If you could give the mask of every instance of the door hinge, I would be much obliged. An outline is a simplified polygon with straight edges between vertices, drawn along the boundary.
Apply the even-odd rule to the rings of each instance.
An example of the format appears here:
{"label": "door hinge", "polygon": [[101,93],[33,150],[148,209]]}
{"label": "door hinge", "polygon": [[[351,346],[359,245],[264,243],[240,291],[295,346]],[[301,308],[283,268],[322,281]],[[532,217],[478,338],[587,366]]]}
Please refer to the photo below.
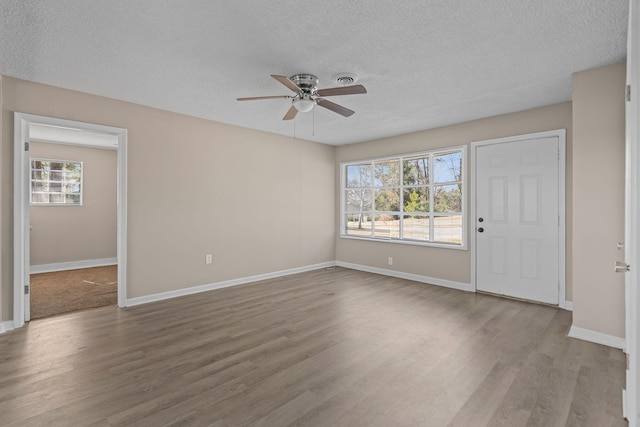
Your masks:
{"label": "door hinge", "polygon": [[631,85],[627,85],[626,88],[626,92],[625,97],[627,102],[631,101]]}
{"label": "door hinge", "polygon": [[29,285],[25,285],[24,288],[24,293],[25,295],[29,294]]}
{"label": "door hinge", "polygon": [[29,142],[25,142],[25,151],[29,151]]}

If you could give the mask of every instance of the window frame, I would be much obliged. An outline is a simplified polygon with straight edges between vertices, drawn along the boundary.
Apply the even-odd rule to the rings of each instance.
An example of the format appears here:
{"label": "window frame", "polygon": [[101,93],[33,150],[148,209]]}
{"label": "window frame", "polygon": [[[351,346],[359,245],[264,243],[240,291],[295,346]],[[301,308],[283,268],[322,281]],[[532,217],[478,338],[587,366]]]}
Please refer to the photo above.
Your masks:
{"label": "window frame", "polygon": [[[467,189],[467,145],[458,145],[456,146],[444,147],[417,152],[405,153],[388,156],[353,160],[340,162],[340,172],[339,233],[340,238],[347,239],[420,246],[459,250],[467,250],[468,246],[467,229],[467,203],[466,199]],[[414,240],[402,238],[382,237],[355,235],[346,234],[346,219],[349,212],[347,208],[347,185],[346,181],[347,167],[367,163],[375,163],[387,161],[398,161],[402,167],[403,160],[424,156],[436,157],[440,155],[449,154],[455,152],[461,152],[461,180],[454,183],[462,185],[461,198],[461,216],[462,240],[461,244],[443,242]],[[452,183],[438,183],[432,182],[433,176],[432,168],[429,172],[429,182],[425,187],[429,188],[429,212],[425,217],[430,219],[429,231],[432,239],[433,224],[431,218],[448,215],[435,212],[433,188],[440,185],[447,185]],[[403,212],[403,192],[405,188],[416,187],[416,185],[406,186],[402,179],[402,170],[400,170],[400,181],[399,185],[400,197],[400,217],[410,212]],[[371,188],[373,192],[375,177],[371,175]],[[399,223],[399,232],[402,233],[402,227],[404,219]],[[375,213],[375,206],[371,206],[371,211]],[[372,200],[375,204],[375,195]],[[432,159],[429,164],[433,164]]]}
{"label": "window frame", "polygon": [[[29,158],[29,206],[65,206],[72,207],[83,206],[84,200],[84,162],[77,160],[67,160],[37,157]],[[33,181],[43,181],[33,179],[33,161],[37,161],[53,163],[62,163],[66,166],[67,163],[80,164],[80,170],[79,185],[80,189],[79,194],[79,201],[76,203],[36,202],[33,201]],[[59,182],[63,185],[74,184],[65,180],[64,180]],[[71,193],[59,192],[62,194],[74,194],[76,193]],[[49,190],[46,194],[53,194]],[[51,183],[51,180],[46,181]]]}

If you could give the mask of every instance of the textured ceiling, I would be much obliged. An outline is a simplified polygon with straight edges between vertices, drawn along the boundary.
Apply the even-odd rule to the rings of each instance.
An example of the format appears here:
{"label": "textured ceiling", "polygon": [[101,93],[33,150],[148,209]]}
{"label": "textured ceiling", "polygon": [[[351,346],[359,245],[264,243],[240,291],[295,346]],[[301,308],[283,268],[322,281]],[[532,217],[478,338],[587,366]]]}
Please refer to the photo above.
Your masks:
{"label": "textured ceiling", "polygon": [[[410,0],[393,2],[385,0],[234,0],[0,0],[0,73],[11,76],[241,126],[334,145],[351,143],[411,132],[565,101],[571,98],[571,73],[624,60],[626,55],[627,0]],[[369,93],[362,95],[338,96],[330,99],[357,112],[348,119],[320,107],[291,121],[281,121],[291,101],[281,99],[237,103],[236,97],[291,94],[269,74],[313,73],[320,78],[320,88],[333,87],[332,76],[342,71],[356,74]]]}

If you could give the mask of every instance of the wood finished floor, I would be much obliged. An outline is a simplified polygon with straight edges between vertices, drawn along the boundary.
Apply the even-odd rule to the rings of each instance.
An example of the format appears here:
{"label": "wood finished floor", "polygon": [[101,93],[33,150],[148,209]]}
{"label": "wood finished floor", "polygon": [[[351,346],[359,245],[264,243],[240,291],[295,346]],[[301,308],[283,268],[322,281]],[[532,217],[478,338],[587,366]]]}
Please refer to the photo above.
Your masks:
{"label": "wood finished floor", "polygon": [[621,392],[624,387],[624,354],[618,350],[566,337],[572,313],[549,307],[454,290],[340,268],[311,272],[124,309],[105,307],[30,322],[26,327],[0,335],[0,425],[33,426],[175,425],[214,426],[565,426],[623,426]]}

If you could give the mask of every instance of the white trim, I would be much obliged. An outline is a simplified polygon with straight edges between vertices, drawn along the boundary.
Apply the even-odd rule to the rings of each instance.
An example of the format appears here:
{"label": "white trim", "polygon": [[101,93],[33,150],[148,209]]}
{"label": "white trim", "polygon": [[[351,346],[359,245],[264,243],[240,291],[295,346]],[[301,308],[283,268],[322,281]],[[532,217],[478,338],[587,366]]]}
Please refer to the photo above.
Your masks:
{"label": "white trim", "polygon": [[568,311],[573,311],[573,302],[571,301],[565,300],[563,305],[561,304],[560,308],[562,308]]}
{"label": "white trim", "polygon": [[106,149],[115,151],[118,147],[118,137],[111,132],[101,132],[94,130],[86,132],[80,131],[74,127],[69,127],[35,124],[30,128],[32,140],[37,141],[52,142],[56,144],[88,147]]}
{"label": "white trim", "polygon": [[629,100],[625,102],[625,221],[625,241],[624,262],[632,267],[625,275],[625,332],[627,361],[626,378],[626,388],[623,395],[623,411],[630,427],[640,426],[640,352],[638,351],[640,339],[639,317],[640,301],[638,266],[640,265],[640,251],[638,242],[640,238],[640,190],[637,185],[639,177],[640,157],[640,123],[638,117],[640,110],[639,96],[640,74],[640,45],[639,41],[640,21],[640,0],[629,0],[627,46],[626,83],[629,87]]}
{"label": "white trim", "polygon": [[22,327],[28,314],[25,306],[26,300],[23,290],[25,285],[28,281],[28,274],[29,270],[28,259],[29,243],[29,237],[28,178],[28,160],[29,156],[25,155],[24,142],[29,140],[29,118],[19,113],[14,113],[14,161],[13,208],[14,214],[13,223],[14,229],[13,233],[14,245],[13,252],[14,256],[13,275],[14,280],[13,295],[13,321],[14,327]]}
{"label": "white trim", "polygon": [[117,257],[109,258],[86,260],[67,262],[46,264],[34,265],[30,266],[30,273],[33,274],[53,272],[71,270],[89,268],[106,266],[117,265],[118,261]]}
{"label": "white trim", "polygon": [[[558,181],[559,187],[558,202],[560,222],[559,229],[558,275],[559,297],[559,307],[569,310],[566,299],[566,129],[561,129],[553,130],[486,140],[476,141],[471,143],[471,192],[471,221],[475,224],[476,212],[476,186],[477,158],[476,151],[478,147],[482,146],[549,137],[558,137],[559,157],[558,161],[559,167]],[[477,290],[476,241],[474,227],[469,227],[469,236],[471,256],[471,284],[473,291]],[[574,309],[571,303],[570,310]]]}
{"label": "white trim", "polygon": [[127,232],[127,157],[128,131],[124,129],[117,133],[118,138],[117,161],[117,238],[118,285],[117,294],[119,307],[126,307],[127,287]]}
{"label": "white trim", "polygon": [[30,268],[29,261],[29,185],[29,155],[24,149],[24,142],[29,141],[29,127],[33,124],[38,124],[77,129],[84,131],[110,134],[116,136],[118,140],[117,154],[118,158],[117,187],[117,253],[118,275],[118,305],[124,308],[126,301],[127,284],[126,263],[127,259],[126,252],[127,239],[126,220],[126,180],[127,130],[121,128],[15,112],[14,117],[14,205],[13,209],[14,219],[14,247],[13,326],[17,328],[22,327],[29,318],[28,296],[25,297],[23,290],[29,279]]}
{"label": "white trim", "polygon": [[[477,186],[475,177],[476,171],[476,149],[473,142],[471,143],[470,156],[470,165],[469,169],[470,181],[470,215],[468,220],[471,224],[475,224],[477,216],[476,211],[476,186]],[[472,290],[477,293],[476,266],[476,240],[475,225],[474,225],[467,228],[469,235],[468,237],[470,253],[470,278]]]}
{"label": "white trim", "polygon": [[559,141],[559,157],[558,162],[559,168],[558,172],[559,186],[558,202],[560,223],[559,226],[559,240],[558,244],[559,252],[558,256],[559,278],[558,282],[559,286],[559,300],[561,308],[562,302],[566,300],[566,129],[557,130]]}
{"label": "white trim", "polygon": [[591,342],[620,349],[625,349],[625,339],[620,337],[610,335],[578,327],[572,325],[568,334],[569,337]]}
{"label": "white trim", "polygon": [[437,278],[392,270],[379,268],[339,261],[336,261],[335,265],[341,267],[373,273],[388,276],[424,283],[449,288],[469,292],[474,292],[474,290],[470,284],[466,283]]}
{"label": "white trim", "polygon": [[332,261],[327,262],[268,273],[241,278],[228,280],[220,282],[202,285],[176,290],[127,299],[125,305],[129,307],[194,294],[239,285],[295,274],[326,268],[334,267],[336,263]]}
{"label": "white trim", "polygon": [[446,146],[417,151],[406,153],[393,154],[385,156],[365,158],[360,158],[353,160],[345,160],[338,163],[341,167],[345,165],[372,162],[378,162],[388,160],[398,159],[400,157],[415,157],[425,155],[442,154],[446,154],[454,152],[467,147],[466,144],[459,144],[461,145]]}
{"label": "white trim", "polygon": [[13,321],[7,321],[3,322],[0,322],[0,334],[7,332],[8,332],[14,329],[14,326]]}
{"label": "white trim", "polygon": [[627,419],[628,421],[628,414],[626,406],[628,397],[627,398],[627,393],[626,389],[623,389],[622,392],[622,412],[623,418]]}
{"label": "white trim", "polygon": [[[445,243],[427,242],[422,242],[413,240],[409,240],[385,238],[364,237],[352,235],[341,235],[339,238],[347,240],[357,240],[371,242],[386,243],[405,245],[425,247],[434,247],[440,249],[446,249],[466,251],[468,247],[463,247],[462,245],[458,245]],[[466,221],[463,218],[463,228],[464,230]]]}

